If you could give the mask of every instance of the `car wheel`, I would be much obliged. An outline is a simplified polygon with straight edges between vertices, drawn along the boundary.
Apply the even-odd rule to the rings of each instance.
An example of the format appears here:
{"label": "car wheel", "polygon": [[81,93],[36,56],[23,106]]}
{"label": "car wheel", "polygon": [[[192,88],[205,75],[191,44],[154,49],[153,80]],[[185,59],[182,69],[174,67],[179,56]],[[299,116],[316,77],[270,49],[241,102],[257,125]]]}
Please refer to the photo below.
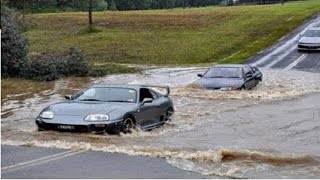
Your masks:
{"label": "car wheel", "polygon": [[167,121],[171,120],[171,116],[174,114],[174,110],[171,108],[169,108],[166,112],[166,114],[164,120]]}
{"label": "car wheel", "polygon": [[133,128],[134,128],[134,123],[132,119],[133,118],[127,117],[126,117],[123,122],[122,125],[121,131],[124,133],[131,133]]}

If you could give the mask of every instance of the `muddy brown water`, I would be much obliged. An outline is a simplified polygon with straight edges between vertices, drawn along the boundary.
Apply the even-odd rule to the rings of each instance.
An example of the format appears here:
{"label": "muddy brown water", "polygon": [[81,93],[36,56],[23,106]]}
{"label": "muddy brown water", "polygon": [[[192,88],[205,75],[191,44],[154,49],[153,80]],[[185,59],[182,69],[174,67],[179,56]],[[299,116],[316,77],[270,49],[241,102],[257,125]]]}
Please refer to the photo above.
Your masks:
{"label": "muddy brown water", "polygon": [[[2,144],[61,148],[68,149],[85,149],[134,155],[166,158],[168,163],[185,170],[197,172],[209,176],[217,176],[240,178],[320,178],[320,74],[296,71],[286,71],[263,69],[264,79],[253,91],[209,91],[190,85],[197,78],[196,74],[204,72],[203,68],[163,68],[161,69],[149,70],[139,74],[115,75],[99,78],[68,78],[49,83],[34,84],[34,89],[30,88],[23,93],[19,92],[5,93],[2,98],[1,116]],[[97,83],[114,84],[124,83],[135,84],[171,85],[171,96],[174,101],[176,112],[172,120],[162,127],[146,132],[136,131],[128,135],[112,136],[81,133],[37,132],[34,119],[43,108],[53,103],[62,101],[65,94],[75,93],[81,89]]]}

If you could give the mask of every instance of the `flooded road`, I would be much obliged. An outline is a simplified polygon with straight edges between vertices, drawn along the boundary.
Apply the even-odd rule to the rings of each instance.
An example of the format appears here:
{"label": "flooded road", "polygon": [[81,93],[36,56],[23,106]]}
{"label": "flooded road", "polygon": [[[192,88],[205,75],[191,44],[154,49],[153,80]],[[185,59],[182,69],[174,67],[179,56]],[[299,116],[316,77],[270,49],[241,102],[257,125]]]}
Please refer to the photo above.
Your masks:
{"label": "flooded road", "polygon": [[[168,163],[185,170],[197,172],[209,177],[216,176],[243,178],[311,178],[320,177],[320,80],[320,74],[293,70],[289,71],[262,69],[265,79],[252,91],[211,91],[197,88],[191,84],[198,78],[196,73],[203,73],[206,69],[198,68],[163,68],[146,71],[140,74],[114,75],[101,78],[69,78],[53,82],[34,83],[22,90],[2,86],[2,107],[1,112],[2,120],[1,125],[3,145],[17,145],[47,147],[53,147],[65,149],[85,149],[97,151],[121,153],[131,155],[157,157],[165,158]],[[63,101],[64,95],[75,93],[85,87],[98,83],[111,84],[142,84],[169,85],[171,89],[171,96],[175,105],[176,112],[172,120],[160,128],[145,132],[134,132],[128,135],[113,136],[81,133],[37,132],[34,119],[43,108],[55,102]]]}

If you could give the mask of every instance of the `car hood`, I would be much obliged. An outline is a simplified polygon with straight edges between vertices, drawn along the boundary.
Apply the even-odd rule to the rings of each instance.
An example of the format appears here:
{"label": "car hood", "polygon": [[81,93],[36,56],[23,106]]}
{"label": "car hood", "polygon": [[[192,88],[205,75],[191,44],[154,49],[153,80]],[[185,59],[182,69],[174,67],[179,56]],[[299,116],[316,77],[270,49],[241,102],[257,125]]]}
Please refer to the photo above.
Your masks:
{"label": "car hood", "polygon": [[54,111],[55,115],[60,115],[81,116],[85,116],[89,114],[108,114],[115,111],[118,111],[122,109],[128,111],[132,108],[135,107],[135,103],[121,103],[109,102],[105,103],[101,102],[78,102],[73,101],[69,102],[65,102],[59,103],[52,105],[45,109],[46,110]]}
{"label": "car hood", "polygon": [[244,81],[243,79],[239,78],[240,79],[236,78],[201,78],[194,83],[204,87],[209,88],[214,88],[231,87],[235,87],[239,88],[243,85]]}
{"label": "car hood", "polygon": [[320,37],[302,37],[299,39],[299,43],[317,43],[318,44],[319,43],[320,45]]}

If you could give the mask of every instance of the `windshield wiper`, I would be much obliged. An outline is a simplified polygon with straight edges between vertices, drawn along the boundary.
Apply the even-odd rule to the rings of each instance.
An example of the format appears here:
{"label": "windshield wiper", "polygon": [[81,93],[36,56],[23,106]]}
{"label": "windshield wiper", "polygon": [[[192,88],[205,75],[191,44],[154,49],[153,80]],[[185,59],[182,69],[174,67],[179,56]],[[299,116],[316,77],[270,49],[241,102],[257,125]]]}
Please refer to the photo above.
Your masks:
{"label": "windshield wiper", "polygon": [[99,101],[101,100],[95,99],[82,99],[79,101]]}

